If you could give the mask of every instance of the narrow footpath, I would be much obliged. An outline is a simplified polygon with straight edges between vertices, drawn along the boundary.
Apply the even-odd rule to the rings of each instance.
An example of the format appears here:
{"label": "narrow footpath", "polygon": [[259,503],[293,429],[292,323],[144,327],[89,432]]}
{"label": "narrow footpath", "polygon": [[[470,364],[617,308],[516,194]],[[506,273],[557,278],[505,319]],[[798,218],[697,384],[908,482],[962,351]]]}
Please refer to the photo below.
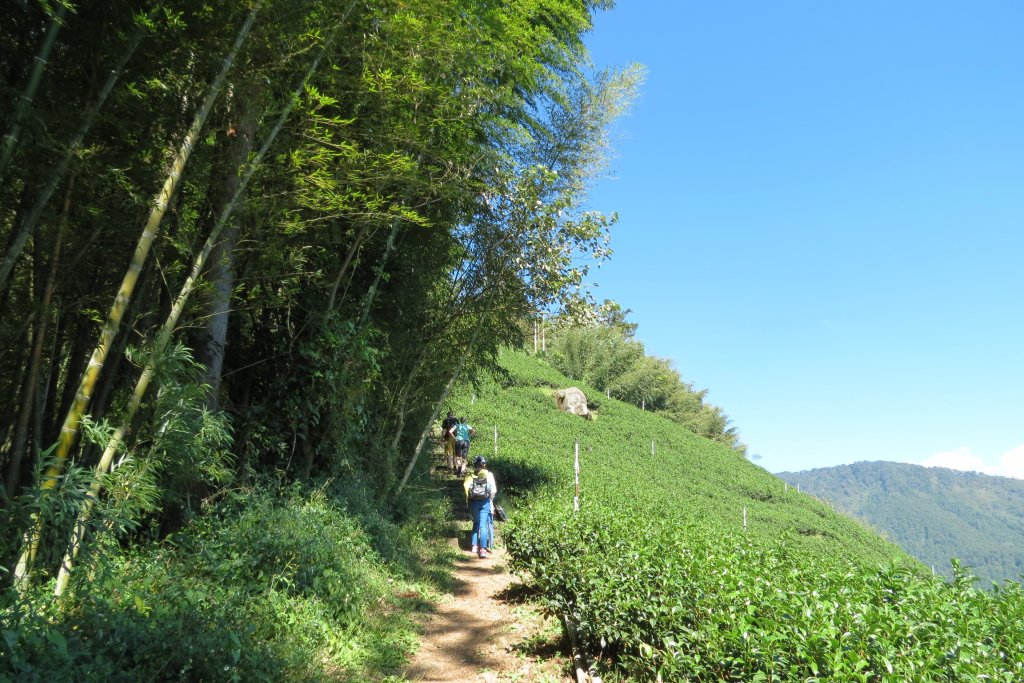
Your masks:
{"label": "narrow footpath", "polygon": [[[482,560],[469,552],[469,523],[463,519],[459,536],[448,540],[462,554],[453,567],[454,590],[425,621],[420,648],[406,669],[405,677],[408,681],[430,683],[570,683],[565,656],[558,651],[558,631],[543,619],[534,607],[516,598],[518,583],[509,573],[499,527],[497,534],[497,546],[489,558]],[[449,476],[445,483],[453,496],[461,496],[461,481]],[[438,478],[446,476],[437,471]]]}

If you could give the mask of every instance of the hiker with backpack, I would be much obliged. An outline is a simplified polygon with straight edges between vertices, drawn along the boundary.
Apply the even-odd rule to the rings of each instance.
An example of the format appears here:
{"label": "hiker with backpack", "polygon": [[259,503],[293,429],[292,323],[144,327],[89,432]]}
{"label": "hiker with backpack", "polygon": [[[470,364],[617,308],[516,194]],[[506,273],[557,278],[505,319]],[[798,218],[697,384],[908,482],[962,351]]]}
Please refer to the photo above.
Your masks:
{"label": "hiker with backpack", "polygon": [[454,438],[455,446],[455,467],[457,474],[464,475],[466,471],[466,466],[470,445],[471,438],[475,435],[476,431],[467,422],[465,417],[460,417],[455,425],[449,429],[448,433]]}
{"label": "hiker with backpack", "polygon": [[454,412],[449,410],[446,418],[442,421],[441,428],[444,450],[449,469],[454,473],[459,474],[455,458],[455,439],[452,430],[458,423],[458,419],[455,417]]}
{"label": "hiker with backpack", "polygon": [[474,461],[474,472],[467,475],[464,481],[464,487],[473,525],[471,540],[471,552],[477,554],[479,558],[484,559],[488,557],[493,540],[493,517],[494,497],[497,491],[496,482],[493,474],[486,469],[487,461],[483,456],[477,456]]}

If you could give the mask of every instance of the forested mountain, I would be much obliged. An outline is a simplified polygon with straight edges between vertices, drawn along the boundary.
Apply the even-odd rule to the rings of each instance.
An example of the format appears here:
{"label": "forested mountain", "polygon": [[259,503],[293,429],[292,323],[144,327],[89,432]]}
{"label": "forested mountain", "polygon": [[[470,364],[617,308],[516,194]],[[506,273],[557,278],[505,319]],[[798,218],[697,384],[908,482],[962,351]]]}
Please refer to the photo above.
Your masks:
{"label": "forested mountain", "polygon": [[781,472],[778,476],[803,491],[830,501],[839,509],[871,524],[920,560],[946,575],[951,575],[950,559],[957,558],[983,580],[1019,579],[1024,572],[1024,480],[890,462],[859,462],[854,464],[796,472]]}

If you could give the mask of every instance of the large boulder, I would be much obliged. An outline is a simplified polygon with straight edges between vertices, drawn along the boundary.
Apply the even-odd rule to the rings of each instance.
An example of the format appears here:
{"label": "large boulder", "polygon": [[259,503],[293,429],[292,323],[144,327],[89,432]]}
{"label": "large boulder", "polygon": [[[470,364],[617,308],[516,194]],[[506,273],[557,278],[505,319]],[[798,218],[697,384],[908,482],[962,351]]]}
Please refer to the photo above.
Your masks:
{"label": "large boulder", "polygon": [[590,419],[591,414],[588,408],[588,403],[585,395],[579,388],[571,387],[570,388],[557,390],[554,394],[559,409],[569,413]]}

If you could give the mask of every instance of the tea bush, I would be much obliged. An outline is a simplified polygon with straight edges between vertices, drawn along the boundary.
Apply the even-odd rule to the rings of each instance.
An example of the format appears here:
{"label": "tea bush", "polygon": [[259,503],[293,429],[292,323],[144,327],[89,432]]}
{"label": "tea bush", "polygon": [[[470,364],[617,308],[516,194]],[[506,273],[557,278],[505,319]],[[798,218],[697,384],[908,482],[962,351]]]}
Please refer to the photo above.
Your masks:
{"label": "tea bush", "polygon": [[[935,577],[899,549],[814,498],[788,490],[780,480],[721,445],[702,439],[661,418],[605,398],[599,420],[591,422],[556,411],[549,391],[537,389],[534,374],[551,380],[551,370],[523,353],[506,353],[501,360],[513,381],[476,387],[476,398],[458,404],[484,435],[492,422],[499,425],[499,447],[492,466],[500,481],[503,468],[544,473],[527,495],[508,502],[512,518],[504,533],[514,568],[529,579],[547,610],[574,625],[582,647],[598,661],[608,680],[721,681],[1024,681],[1024,601],[1019,584],[1008,583],[989,593],[978,589],[969,573],[956,567],[953,582]],[[581,510],[573,513],[573,445],[580,442]],[[492,448],[487,439],[473,448]]]}

